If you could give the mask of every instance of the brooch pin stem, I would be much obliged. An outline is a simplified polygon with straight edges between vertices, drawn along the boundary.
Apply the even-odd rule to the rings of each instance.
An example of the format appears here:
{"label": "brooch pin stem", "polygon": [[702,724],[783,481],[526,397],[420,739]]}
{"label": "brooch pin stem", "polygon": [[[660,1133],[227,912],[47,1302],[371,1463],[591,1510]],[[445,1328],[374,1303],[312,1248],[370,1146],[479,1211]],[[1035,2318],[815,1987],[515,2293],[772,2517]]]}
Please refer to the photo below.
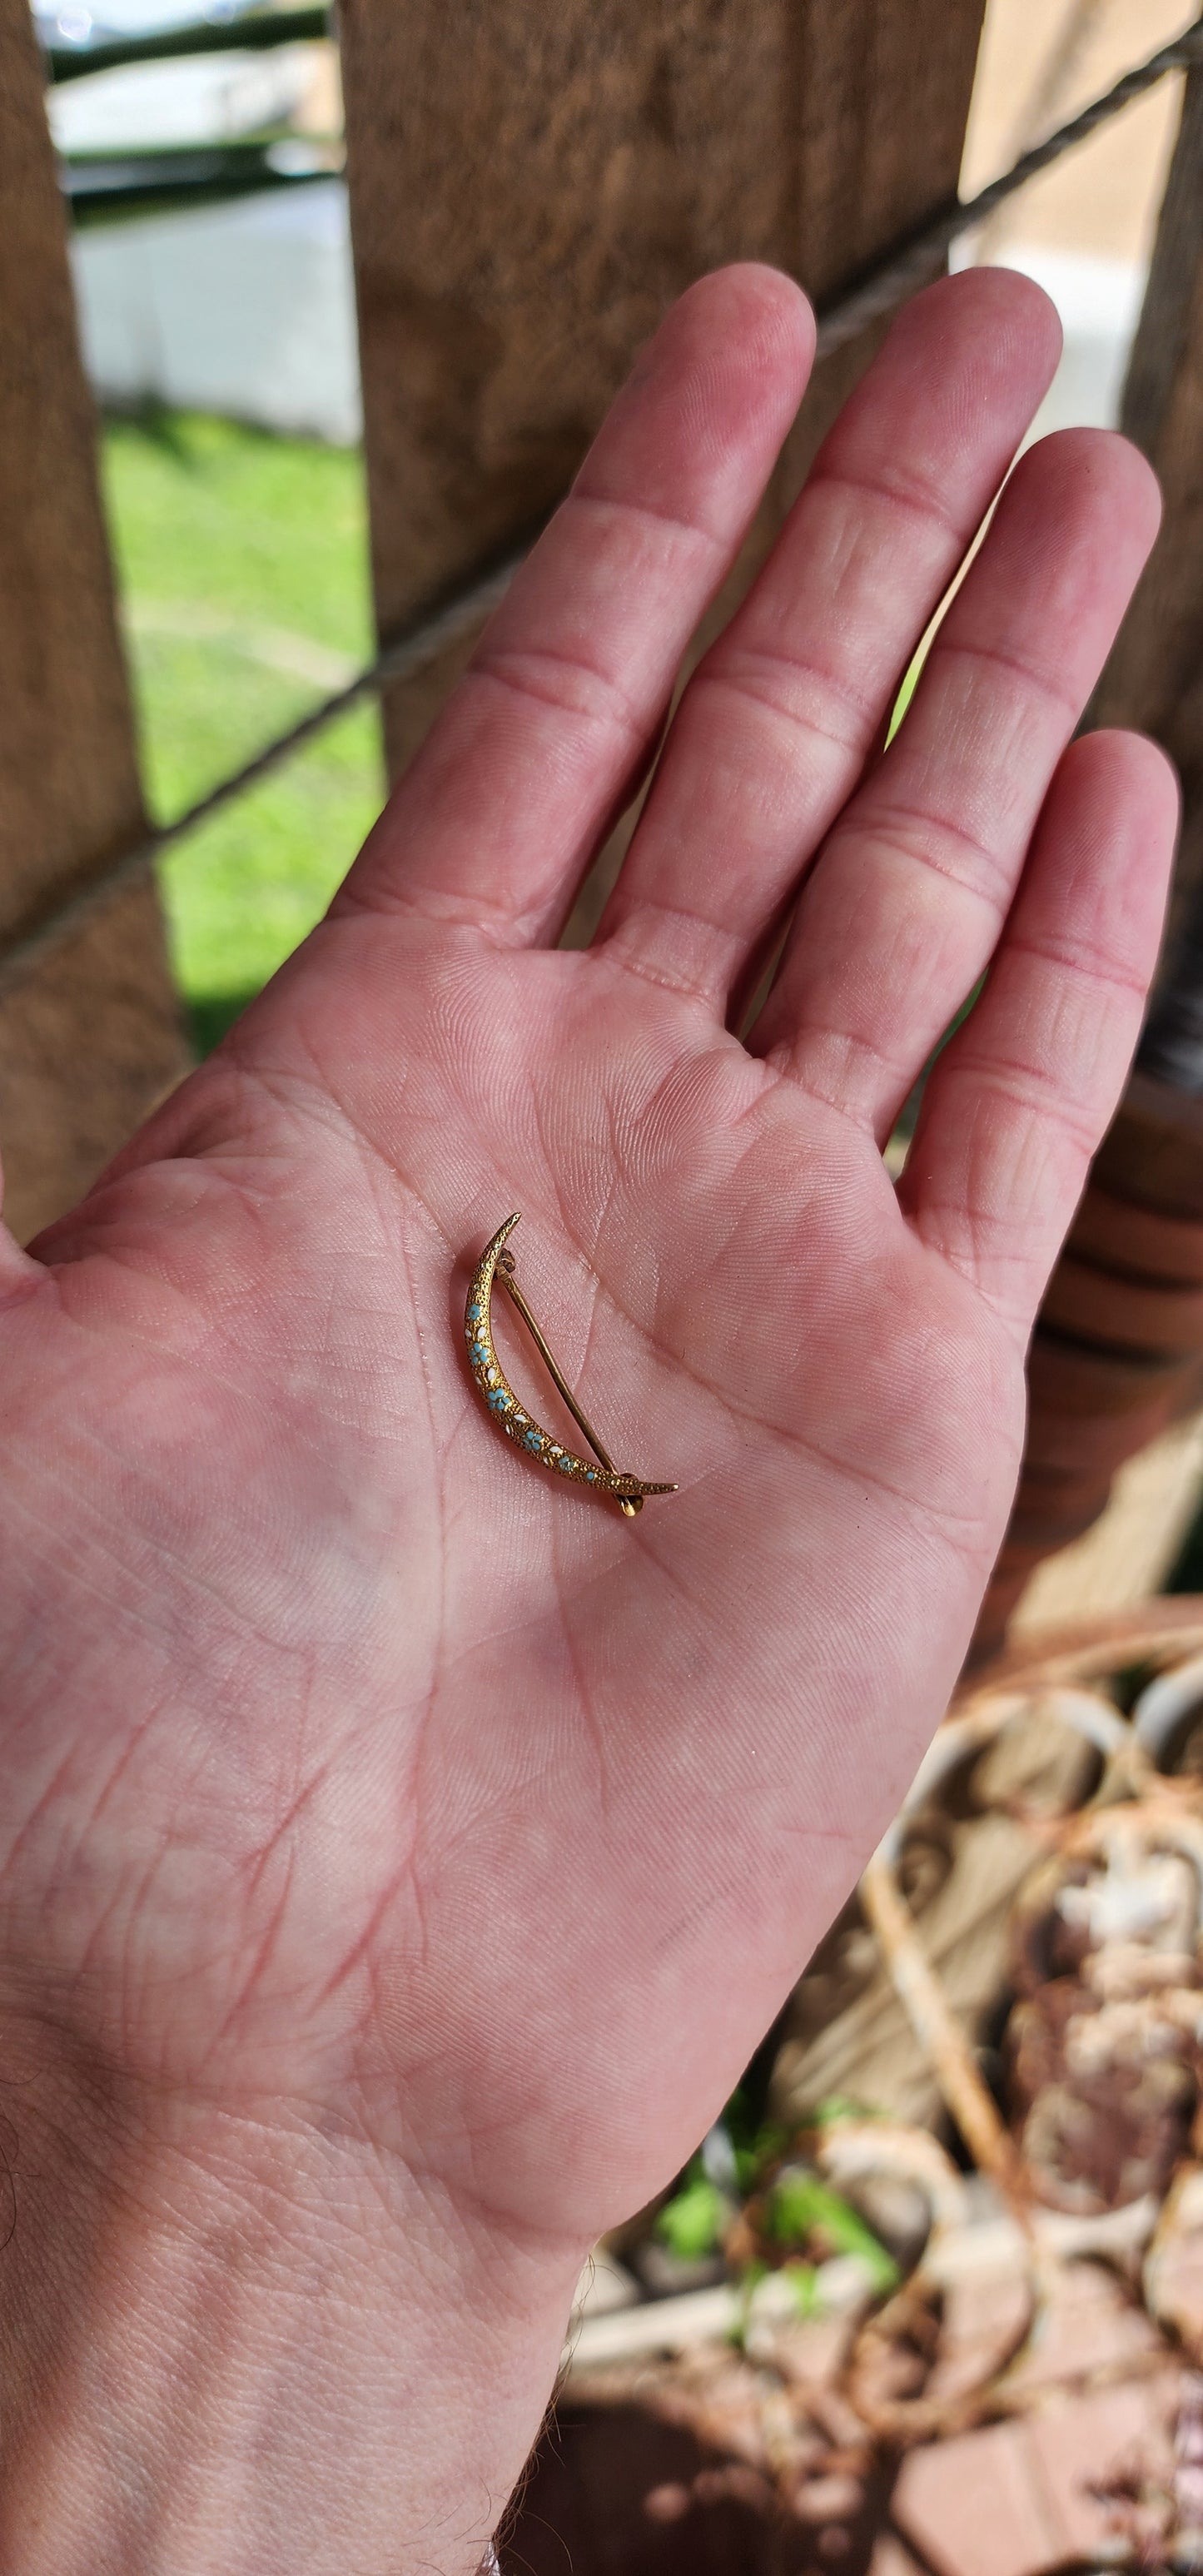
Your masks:
{"label": "brooch pin stem", "polygon": [[[601,1465],[613,1475],[618,1473],[611,1458],[582,1410],[552,1353],[523,1292],[516,1279],[514,1257],[506,1249],[499,1257],[497,1272],[501,1283],[535,1343],[563,1400]],[[642,1496],[635,1498],[619,1498],[624,1516],[633,1517],[642,1509]]]}
{"label": "brooch pin stem", "polygon": [[[647,1495],[677,1491],[676,1485],[648,1482],[616,1468],[570,1388],[516,1279],[514,1260],[505,1245],[519,1218],[515,1212],[498,1231],[480,1259],[469,1290],[464,1322],[470,1363],[478,1390],[505,1432],[538,1461],[569,1478],[610,1494],[628,1519],[636,1518]],[[491,1326],[491,1291],[498,1278],[535,1344],[558,1391],[598,1461],[595,1467],[565,1448],[524,1410],[501,1368],[493,1342]]]}

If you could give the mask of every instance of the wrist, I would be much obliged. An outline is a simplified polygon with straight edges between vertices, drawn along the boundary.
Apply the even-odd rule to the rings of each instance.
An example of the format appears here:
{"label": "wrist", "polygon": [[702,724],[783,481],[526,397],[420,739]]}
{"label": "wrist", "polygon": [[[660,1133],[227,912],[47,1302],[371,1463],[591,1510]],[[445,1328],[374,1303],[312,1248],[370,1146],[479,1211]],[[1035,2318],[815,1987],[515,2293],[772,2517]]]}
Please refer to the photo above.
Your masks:
{"label": "wrist", "polygon": [[83,2185],[64,2132],[21,2142],[15,2229],[5,2259],[0,2328],[8,2428],[0,2486],[0,2561],[9,2576],[291,2576],[400,2576],[411,2568],[474,2576],[540,2425],[553,2384],[581,2249],[525,2242],[356,2142],[205,2114],[185,2135],[124,2148],[119,2191],[82,2158]]}

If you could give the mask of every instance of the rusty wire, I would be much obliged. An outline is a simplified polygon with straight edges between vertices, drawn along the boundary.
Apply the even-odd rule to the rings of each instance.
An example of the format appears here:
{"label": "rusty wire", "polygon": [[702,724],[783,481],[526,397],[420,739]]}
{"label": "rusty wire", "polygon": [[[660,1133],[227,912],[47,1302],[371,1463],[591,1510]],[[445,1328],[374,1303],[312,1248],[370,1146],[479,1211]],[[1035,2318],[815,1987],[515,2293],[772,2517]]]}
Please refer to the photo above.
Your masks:
{"label": "rusty wire", "polygon": [[[45,951],[76,932],[169,849],[259,782],[363,698],[429,667],[443,651],[464,638],[498,605],[539,531],[528,529],[502,554],[493,554],[406,623],[350,683],[326,698],[168,825],[156,828],[93,872],[61,901],[0,947],[0,995],[20,981]],[[828,304],[818,304],[817,359],[827,358],[932,279],[955,241],[984,223],[1004,201],[1168,74],[1203,65],[1203,19],[1201,15],[1181,35],[1136,66],[969,200],[952,200],[875,262]]]}
{"label": "rusty wire", "polygon": [[819,306],[817,354],[821,359],[841,347],[927,281],[957,239],[984,223],[1005,200],[1173,70],[1190,68],[1203,63],[1203,20],[1200,16],[1179,37],[1121,77],[1114,86],[1025,153],[1009,169],[968,200],[955,200],[932,216],[909,239],[877,261],[827,309]]}
{"label": "rusty wire", "polygon": [[529,530],[521,542],[474,572],[394,635],[373,660],[345,686],[317,704],[288,731],[265,745],[252,759],[217,784],[173,822],[147,833],[9,944],[0,943],[0,994],[19,981],[43,951],[85,926],[90,917],[135,880],[170,847],[224,809],[365,696],[428,667],[443,652],[470,633],[500,601],[534,541]]}

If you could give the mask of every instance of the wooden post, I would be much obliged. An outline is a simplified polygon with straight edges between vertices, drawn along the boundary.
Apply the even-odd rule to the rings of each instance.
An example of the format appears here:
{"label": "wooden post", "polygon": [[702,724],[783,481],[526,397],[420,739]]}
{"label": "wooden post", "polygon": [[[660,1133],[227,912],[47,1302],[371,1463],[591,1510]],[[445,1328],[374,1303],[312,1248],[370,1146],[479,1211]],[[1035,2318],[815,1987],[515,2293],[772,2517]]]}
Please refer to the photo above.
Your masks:
{"label": "wooden post", "polygon": [[[0,0],[0,954],[146,829],[97,481],[93,408],[79,360],[62,201],[44,112],[41,68],[26,0]],[[0,1130],[7,1172],[6,1217],[24,1238],[70,1204],[187,1062],[168,973],[157,897],[149,876],[70,936],[50,944],[0,998]]]}
{"label": "wooden post", "polygon": [[[976,1655],[994,1650],[1035,1566],[1088,1529],[1106,1508],[1115,1469],[1203,1396],[1203,70],[1188,75],[1146,296],[1125,385],[1120,423],[1158,470],[1166,500],[1161,534],[1091,709],[1095,722],[1138,726],[1157,737],[1177,760],[1184,786],[1183,828],[1163,968],[1132,1081],[1098,1157],[1069,1242],[1051,1281],[1034,1338],[1029,1372],[1030,1412],[1024,1465],[1014,1515],[979,1626]],[[1180,1496],[1168,1494],[1174,1528],[1181,1523]]]}
{"label": "wooden post", "polygon": [[1153,734],[1174,757],[1184,782],[1184,817],[1166,959],[1171,964],[1180,931],[1203,880],[1203,68],[1185,80],[1180,128],[1163,201],[1154,256],[1123,395],[1120,425],[1151,461],[1162,483],[1165,510],[1161,533],[1100,686],[1093,712],[1095,722],[1131,724]]}
{"label": "wooden post", "polygon": [[[910,0],[563,0],[537,9],[524,0],[343,0],[341,24],[377,614],[382,631],[560,497],[631,358],[676,293],[708,268],[738,256],[773,260],[823,296],[955,191],[983,11],[982,0],[947,0],[936,22],[920,24]],[[819,434],[880,336],[873,332],[821,369],[745,573],[761,552]],[[385,718],[391,769],[403,766],[468,648],[390,696]]]}

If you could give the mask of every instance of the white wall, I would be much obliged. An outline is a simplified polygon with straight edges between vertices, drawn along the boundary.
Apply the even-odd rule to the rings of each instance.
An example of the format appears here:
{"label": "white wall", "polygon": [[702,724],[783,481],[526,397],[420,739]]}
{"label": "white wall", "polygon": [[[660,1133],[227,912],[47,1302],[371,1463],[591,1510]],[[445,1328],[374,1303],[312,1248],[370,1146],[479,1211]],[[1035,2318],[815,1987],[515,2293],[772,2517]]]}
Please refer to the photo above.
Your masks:
{"label": "white wall", "polygon": [[346,193],[342,182],[333,178],[216,207],[84,229],[74,239],[72,257],[85,363],[101,399],[121,404],[152,397],[175,406],[225,413],[275,429],[353,445],[361,435],[361,411]]}

